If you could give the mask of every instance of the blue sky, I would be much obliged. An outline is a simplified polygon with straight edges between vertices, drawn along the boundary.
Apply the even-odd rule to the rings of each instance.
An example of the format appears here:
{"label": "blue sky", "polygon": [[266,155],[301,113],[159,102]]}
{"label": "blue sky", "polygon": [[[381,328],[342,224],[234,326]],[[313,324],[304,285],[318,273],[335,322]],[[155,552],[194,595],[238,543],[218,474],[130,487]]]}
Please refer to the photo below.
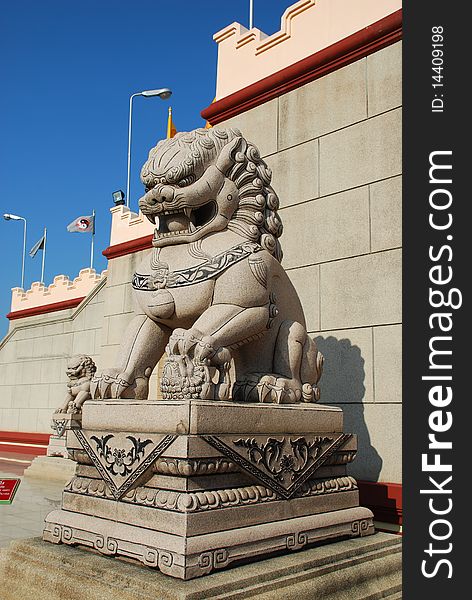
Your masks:
{"label": "blue sky", "polygon": [[[90,234],[67,233],[66,225],[76,217],[97,210],[95,266],[98,271],[107,267],[101,252],[109,243],[111,193],[118,189],[126,190],[128,104],[130,93],[165,86],[174,90],[170,101],[139,97],[133,103],[133,138],[131,192],[131,208],[135,209],[142,190],[138,172],[150,148],[165,135],[168,105],[172,106],[177,130],[188,130],[204,125],[199,112],[212,101],[215,92],[217,47],[212,38],[214,33],[235,20],[247,26],[249,0],[184,0],[177,2],[138,0],[24,0],[20,2],[1,2],[0,14],[0,213],[14,213],[28,220],[27,250],[41,237],[44,226],[48,229],[45,281],[48,285],[58,273],[72,278],[89,265]],[[11,288],[20,284],[23,235],[22,223],[0,219],[0,250],[4,264],[0,292],[0,339],[6,333],[8,323],[4,316],[10,309]],[[278,30],[282,13],[295,0],[254,0],[254,25],[269,34]],[[34,259],[26,258],[25,288],[41,278],[41,252]]]}

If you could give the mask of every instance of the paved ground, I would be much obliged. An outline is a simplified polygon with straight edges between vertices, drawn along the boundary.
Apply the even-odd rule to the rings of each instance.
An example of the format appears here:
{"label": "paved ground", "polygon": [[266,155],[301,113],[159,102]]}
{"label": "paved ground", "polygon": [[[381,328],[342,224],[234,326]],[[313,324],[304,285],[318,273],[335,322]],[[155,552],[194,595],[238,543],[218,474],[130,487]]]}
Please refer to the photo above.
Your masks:
{"label": "paved ground", "polygon": [[3,462],[0,478],[21,478],[21,482],[11,505],[0,504],[0,547],[6,547],[12,539],[26,538],[41,535],[45,516],[51,511],[60,506],[61,494],[64,483],[39,480],[21,476],[13,468],[8,469]]}

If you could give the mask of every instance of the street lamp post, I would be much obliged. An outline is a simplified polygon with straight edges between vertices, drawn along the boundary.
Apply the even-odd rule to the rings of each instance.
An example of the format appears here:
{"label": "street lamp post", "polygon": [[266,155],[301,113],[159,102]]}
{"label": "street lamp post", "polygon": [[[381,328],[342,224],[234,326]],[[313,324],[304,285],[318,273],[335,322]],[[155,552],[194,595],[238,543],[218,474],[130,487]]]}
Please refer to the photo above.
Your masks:
{"label": "street lamp post", "polygon": [[133,99],[137,96],[151,97],[158,96],[163,100],[167,99],[172,95],[172,91],[168,88],[160,88],[162,89],[148,90],[132,94],[129,101],[129,112],[128,135],[128,154],[127,173],[126,204],[128,208],[130,204],[130,179],[131,157],[131,142],[132,120],[132,109]]}
{"label": "street lamp post", "polygon": [[26,245],[27,223],[26,219],[20,216],[8,213],[3,215],[5,220],[16,220],[14,221],[22,220],[24,224],[23,246],[22,261],[21,287],[24,291],[24,285],[25,263]]}

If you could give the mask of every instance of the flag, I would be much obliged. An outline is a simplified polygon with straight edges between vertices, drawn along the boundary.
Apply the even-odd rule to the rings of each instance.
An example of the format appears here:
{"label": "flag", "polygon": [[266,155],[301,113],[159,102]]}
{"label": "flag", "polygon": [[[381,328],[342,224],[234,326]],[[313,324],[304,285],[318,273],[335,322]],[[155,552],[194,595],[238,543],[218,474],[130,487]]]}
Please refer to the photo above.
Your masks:
{"label": "flag", "polygon": [[44,250],[45,244],[46,236],[44,233],[43,235],[34,245],[29,252],[30,257],[32,258],[36,255],[39,250]]}
{"label": "flag", "polygon": [[[212,126],[208,120],[207,120],[204,127],[205,129],[209,129],[213,127],[213,124]],[[212,102],[211,104],[212,104],[216,101],[216,97],[215,97]]]}
{"label": "flag", "polygon": [[173,138],[176,135],[177,131],[172,119],[172,109],[173,108],[169,107],[168,112],[167,134],[167,139]]}
{"label": "flag", "polygon": [[67,227],[67,232],[90,232],[94,233],[95,218],[93,214],[88,216],[80,216],[73,220]]}

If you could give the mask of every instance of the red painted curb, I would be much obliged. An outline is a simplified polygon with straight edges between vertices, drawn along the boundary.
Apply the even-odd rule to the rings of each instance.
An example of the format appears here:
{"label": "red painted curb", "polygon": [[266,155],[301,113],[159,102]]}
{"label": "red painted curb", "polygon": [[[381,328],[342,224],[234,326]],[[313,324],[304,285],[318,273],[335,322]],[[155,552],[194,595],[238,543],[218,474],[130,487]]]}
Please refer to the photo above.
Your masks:
{"label": "red painted curb", "polygon": [[374,514],[375,519],[381,521],[398,525],[402,525],[402,485],[395,483],[358,481],[360,501],[361,505],[371,509]]}

